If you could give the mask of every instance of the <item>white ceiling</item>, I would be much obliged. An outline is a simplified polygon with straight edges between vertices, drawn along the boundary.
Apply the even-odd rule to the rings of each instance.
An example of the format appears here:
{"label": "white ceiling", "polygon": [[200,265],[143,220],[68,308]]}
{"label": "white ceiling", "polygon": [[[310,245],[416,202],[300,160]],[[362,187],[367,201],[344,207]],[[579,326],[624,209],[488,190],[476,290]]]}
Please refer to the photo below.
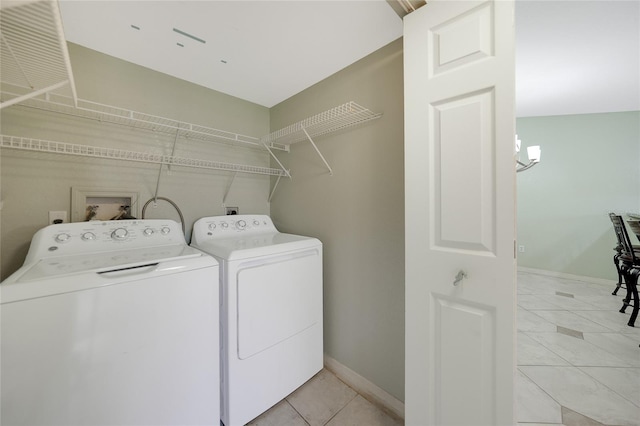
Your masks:
{"label": "white ceiling", "polygon": [[640,3],[636,0],[616,1],[612,0],[598,1],[531,1],[517,0],[516,5],[516,92],[517,116],[557,115],[640,110]]}
{"label": "white ceiling", "polygon": [[[68,41],[255,103],[270,107],[316,83],[403,35],[402,22],[385,0],[207,1],[88,1],[62,0],[60,4],[66,37]],[[612,0],[596,1],[518,0],[516,4],[516,36],[517,116],[530,116],[640,110],[640,4],[637,0],[617,1]],[[175,31],[175,29],[201,39],[204,43]]]}
{"label": "white ceiling", "polygon": [[[65,34],[68,41],[255,103],[270,107],[294,95],[402,36],[402,21],[385,1],[83,1],[65,0],[60,2]],[[178,33],[175,29],[202,39],[204,43]]]}

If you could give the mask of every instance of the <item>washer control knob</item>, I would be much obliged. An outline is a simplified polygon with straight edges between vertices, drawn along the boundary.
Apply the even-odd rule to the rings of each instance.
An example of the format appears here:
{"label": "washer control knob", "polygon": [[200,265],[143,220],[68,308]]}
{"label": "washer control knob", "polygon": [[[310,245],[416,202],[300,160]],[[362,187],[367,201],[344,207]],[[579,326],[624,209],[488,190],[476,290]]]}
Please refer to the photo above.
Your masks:
{"label": "washer control knob", "polygon": [[224,229],[228,228],[228,226],[227,222],[221,222],[221,224],[222,228],[226,228]]}
{"label": "washer control knob", "polygon": [[242,220],[240,220],[236,222],[236,228],[240,230],[244,230],[246,227],[246,221]]}
{"label": "washer control knob", "polygon": [[96,235],[92,232],[86,232],[81,235],[81,239],[85,241],[91,241],[96,239]]}
{"label": "washer control knob", "polygon": [[146,236],[150,236],[154,234],[154,230],[151,228],[145,228],[143,232],[144,235]]}
{"label": "washer control knob", "polygon": [[215,230],[216,226],[216,224],[214,223],[210,223],[208,227],[210,231],[211,229],[212,231]]}
{"label": "washer control knob", "polygon": [[259,226],[260,224],[258,220],[254,220],[253,222],[254,226]]}
{"label": "washer control knob", "polygon": [[122,240],[128,237],[128,231],[124,228],[117,228],[117,229],[113,231],[111,235],[112,239],[117,240]]}
{"label": "washer control knob", "polygon": [[166,226],[161,228],[161,233],[164,235],[166,235],[170,233],[171,231],[172,230],[168,227]]}
{"label": "washer control knob", "polygon": [[59,243],[63,243],[69,241],[71,237],[71,235],[67,233],[61,233],[55,236],[55,241]]}

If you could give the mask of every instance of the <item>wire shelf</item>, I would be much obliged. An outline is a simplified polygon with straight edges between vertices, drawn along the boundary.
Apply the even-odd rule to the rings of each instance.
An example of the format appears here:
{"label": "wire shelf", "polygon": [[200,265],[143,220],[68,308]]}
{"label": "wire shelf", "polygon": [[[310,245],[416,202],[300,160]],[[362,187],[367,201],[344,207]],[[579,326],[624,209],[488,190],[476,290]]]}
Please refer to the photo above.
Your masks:
{"label": "wire shelf", "polygon": [[354,102],[349,102],[333,108],[274,132],[261,139],[264,143],[282,145],[286,146],[312,138],[341,130],[361,124],[381,117],[382,114],[373,112],[368,109],[361,106]]}
{"label": "wire shelf", "polygon": [[2,82],[27,87],[26,91],[10,99],[6,99],[0,104],[2,108],[40,94],[63,88],[70,92],[72,97],[76,98],[75,86],[66,42],[63,31],[59,8],[56,1],[45,0],[43,1],[24,2],[20,4],[3,6],[0,15],[0,55]]}
{"label": "wire shelf", "polygon": [[[72,99],[63,95],[49,94],[45,98],[39,97],[28,99],[19,104],[23,106],[78,117],[152,131],[165,133],[185,138],[210,142],[219,142],[254,148],[265,149],[263,145],[258,138],[176,120],[81,99],[77,99],[77,108],[73,103]],[[285,145],[272,144],[268,146],[273,149],[286,150]],[[15,94],[6,90],[1,93],[3,97],[15,96]]]}
{"label": "wire shelf", "polygon": [[195,168],[220,170],[225,171],[275,176],[286,176],[286,171],[270,168],[194,159],[182,157],[131,151],[68,143],[4,135],[0,135],[0,147],[19,150],[97,158],[157,164]]}

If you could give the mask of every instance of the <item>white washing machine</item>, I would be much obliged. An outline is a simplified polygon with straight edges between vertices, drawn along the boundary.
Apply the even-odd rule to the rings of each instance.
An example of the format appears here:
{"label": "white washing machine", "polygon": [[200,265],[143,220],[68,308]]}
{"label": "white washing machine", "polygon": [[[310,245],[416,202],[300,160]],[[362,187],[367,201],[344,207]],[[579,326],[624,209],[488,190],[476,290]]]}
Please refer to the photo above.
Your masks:
{"label": "white washing machine", "polygon": [[226,426],[243,425],[270,408],[322,369],[323,360],[322,271],[322,244],[318,239],[278,232],[268,215],[236,215],[201,218],[194,224],[191,245],[212,255],[220,262],[221,306],[221,419]]}
{"label": "white washing machine", "polygon": [[180,227],[176,222],[165,220],[127,220],[103,222],[88,222],[52,225],[38,231],[33,238],[24,265],[0,284],[1,316],[1,423],[5,425],[219,425],[219,301],[218,264],[215,259],[187,245]]}

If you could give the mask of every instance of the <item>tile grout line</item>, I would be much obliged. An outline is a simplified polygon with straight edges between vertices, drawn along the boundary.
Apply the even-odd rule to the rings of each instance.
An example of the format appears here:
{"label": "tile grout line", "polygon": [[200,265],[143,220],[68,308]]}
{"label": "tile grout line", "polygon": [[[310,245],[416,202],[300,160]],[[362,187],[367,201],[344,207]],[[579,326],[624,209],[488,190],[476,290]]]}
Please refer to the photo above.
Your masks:
{"label": "tile grout line", "polygon": [[[356,397],[360,395],[360,394],[356,392],[354,396],[342,407],[322,425],[325,426],[334,418],[348,406]],[[344,384],[347,386],[349,385]]]}
{"label": "tile grout line", "polygon": [[[632,403],[632,405],[636,406],[640,409],[640,404],[628,398],[614,389],[608,386],[587,372],[582,368],[588,368],[592,366],[576,366],[580,371],[587,375],[601,385],[614,393],[624,399]],[[593,366],[597,368],[608,368],[631,369],[636,369],[640,370],[640,368],[632,367],[607,367]]]}
{"label": "tile grout line", "polygon": [[[544,348],[548,350],[552,353],[557,356],[564,361],[570,366],[574,367],[574,364],[570,361],[554,351],[550,348],[532,337],[527,333],[537,333],[535,332],[522,332],[528,337],[540,345]],[[531,365],[534,366],[538,366],[543,367],[546,365]],[[554,332],[546,332],[549,333],[553,333],[560,334],[556,331]]]}
{"label": "tile grout line", "polygon": [[[534,380],[518,367],[518,371],[528,379],[532,383],[537,387],[552,400],[557,403],[559,407],[564,407],[563,406],[563,405],[553,397],[543,388],[537,383]],[[562,409],[560,408],[560,414],[562,420]],[[541,366],[539,367],[543,367],[545,366]]]}
{"label": "tile grout line", "polygon": [[286,398],[284,399],[286,402],[298,415],[308,426],[310,426],[310,424],[298,410],[288,401],[288,397],[284,397]]}

